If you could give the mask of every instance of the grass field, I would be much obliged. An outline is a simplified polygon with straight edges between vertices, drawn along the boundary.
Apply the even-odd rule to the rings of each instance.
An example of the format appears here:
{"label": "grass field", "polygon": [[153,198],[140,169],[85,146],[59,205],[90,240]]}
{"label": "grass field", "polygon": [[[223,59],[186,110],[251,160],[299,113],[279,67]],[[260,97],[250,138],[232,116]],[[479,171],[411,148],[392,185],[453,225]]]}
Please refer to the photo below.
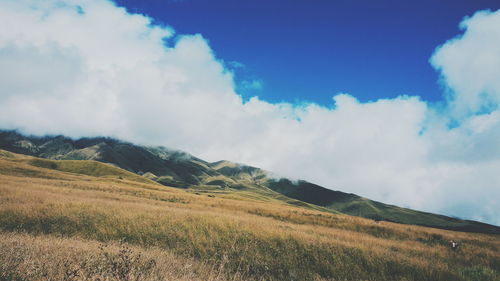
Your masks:
{"label": "grass field", "polygon": [[[102,163],[52,161],[40,163],[38,159],[0,151],[0,280],[437,280],[473,280],[500,281],[500,236],[457,232],[371,220],[295,206],[282,201],[252,196],[245,190],[231,192],[184,190],[166,187],[122,170]],[[451,250],[447,243],[450,239],[460,242],[459,250]]]}

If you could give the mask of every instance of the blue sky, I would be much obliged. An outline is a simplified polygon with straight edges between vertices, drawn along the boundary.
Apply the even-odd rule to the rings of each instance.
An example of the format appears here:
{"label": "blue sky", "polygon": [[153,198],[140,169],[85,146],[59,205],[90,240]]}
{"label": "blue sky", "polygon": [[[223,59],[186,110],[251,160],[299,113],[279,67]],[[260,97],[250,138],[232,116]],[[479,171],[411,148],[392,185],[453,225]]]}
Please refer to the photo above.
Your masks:
{"label": "blue sky", "polygon": [[[361,101],[367,101],[404,95],[417,95],[428,101],[441,100],[443,92],[438,82],[438,75],[428,62],[435,48],[460,33],[458,23],[466,16],[471,16],[476,10],[500,8],[500,1],[492,0],[393,1],[387,0],[312,0],[278,1],[274,0],[239,1],[229,0],[193,0],[177,1],[155,0],[116,0],[119,5],[126,7],[128,11],[149,15],[159,22],[172,26],[180,34],[201,34],[208,40],[217,57],[227,62],[236,61],[246,66],[235,70],[238,92],[247,98],[254,95],[271,102],[288,101],[309,101],[331,106],[333,95],[342,92],[351,94]],[[262,87],[243,87],[253,80],[261,82]]]}

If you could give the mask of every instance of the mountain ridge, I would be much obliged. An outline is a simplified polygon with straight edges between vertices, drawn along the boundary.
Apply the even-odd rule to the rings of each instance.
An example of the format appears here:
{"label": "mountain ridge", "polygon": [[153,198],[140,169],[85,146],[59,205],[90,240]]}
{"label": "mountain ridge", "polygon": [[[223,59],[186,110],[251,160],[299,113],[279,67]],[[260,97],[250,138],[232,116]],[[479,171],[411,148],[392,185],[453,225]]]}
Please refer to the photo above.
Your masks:
{"label": "mountain ridge", "polygon": [[293,205],[362,217],[380,221],[384,220],[398,223],[419,225],[444,229],[495,234],[500,234],[500,227],[480,222],[465,220],[404,208],[375,201],[350,193],[332,190],[303,180],[294,181],[284,178],[272,178],[269,172],[254,167],[223,160],[211,163],[184,152],[159,146],[142,146],[112,138],[104,137],[72,139],[64,136],[26,136],[14,131],[0,131],[0,149],[22,154],[54,160],[91,160],[110,164],[166,186],[211,193],[245,192],[247,196],[277,200]]}

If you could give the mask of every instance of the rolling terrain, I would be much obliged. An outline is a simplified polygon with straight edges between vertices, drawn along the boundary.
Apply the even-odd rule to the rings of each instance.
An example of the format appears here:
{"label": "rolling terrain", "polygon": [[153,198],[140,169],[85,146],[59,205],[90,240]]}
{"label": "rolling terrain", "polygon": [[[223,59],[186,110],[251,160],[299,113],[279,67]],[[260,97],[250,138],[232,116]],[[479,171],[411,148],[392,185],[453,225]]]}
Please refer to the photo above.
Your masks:
{"label": "rolling terrain", "polygon": [[[238,280],[483,280],[500,281],[500,239],[498,235],[460,232],[367,219],[336,213],[315,205],[294,203],[279,193],[274,197],[267,197],[272,191],[255,192],[247,189],[172,188],[109,164],[91,160],[49,160],[1,150],[0,155],[0,280]],[[449,247],[448,240],[459,241],[460,247],[454,250]],[[216,163],[221,168],[229,163]]]}
{"label": "rolling terrain", "polygon": [[[353,194],[336,191],[304,181],[291,181],[284,178],[276,179],[267,172],[258,168],[225,161],[210,163],[184,152],[163,147],[153,147],[141,146],[109,138],[84,138],[75,140],[62,136],[53,136],[43,137],[25,136],[13,131],[0,131],[0,148],[17,153],[45,158],[48,160],[36,160],[38,165],[47,168],[54,164],[59,170],[64,171],[64,167],[51,160],[88,160],[106,163],[130,172],[146,180],[151,180],[166,186],[222,194],[235,194],[261,200],[275,200],[306,208],[334,213],[340,213],[372,219],[376,221],[385,221],[433,227],[444,229],[484,233],[500,234],[500,227],[478,222],[450,217],[398,207],[367,199]],[[70,166],[72,162],[65,162],[64,166]]]}

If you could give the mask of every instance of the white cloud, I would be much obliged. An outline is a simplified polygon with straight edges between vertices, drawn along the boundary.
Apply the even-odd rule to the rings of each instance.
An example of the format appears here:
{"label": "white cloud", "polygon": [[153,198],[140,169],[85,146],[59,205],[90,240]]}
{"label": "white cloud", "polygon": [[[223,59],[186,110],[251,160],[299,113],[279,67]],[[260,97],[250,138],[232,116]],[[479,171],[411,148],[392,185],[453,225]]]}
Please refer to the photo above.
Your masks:
{"label": "white cloud", "polygon": [[[347,94],[336,95],[328,107],[311,104],[268,103],[255,97],[244,103],[236,91],[233,76],[215,56],[202,35],[175,36],[172,28],[153,25],[150,19],[141,15],[133,15],[105,0],[29,1],[2,0],[0,4],[0,25],[10,27],[0,29],[0,128],[20,128],[26,132],[38,134],[63,134],[74,136],[110,135],[145,144],[164,145],[185,150],[208,160],[226,159],[258,166],[292,178],[303,178],[332,188],[355,193],[374,199],[420,209],[487,221],[499,224],[500,189],[495,185],[500,181],[500,146],[495,143],[500,135],[500,113],[493,105],[485,112],[485,105],[498,103],[500,63],[498,20],[500,13],[481,12],[463,22],[464,35],[448,42],[436,51],[431,63],[442,71],[443,80],[450,89],[449,107],[439,111],[417,97],[401,97],[364,103]],[[455,126],[450,129],[449,120],[454,120]]]}
{"label": "white cloud", "polygon": [[453,118],[463,118],[479,112],[491,111],[496,109],[500,101],[500,12],[478,11],[474,16],[467,18],[460,24],[460,28],[465,31],[464,34],[449,41],[437,49],[431,60],[432,65],[441,71],[444,84],[449,90],[449,105]]}

